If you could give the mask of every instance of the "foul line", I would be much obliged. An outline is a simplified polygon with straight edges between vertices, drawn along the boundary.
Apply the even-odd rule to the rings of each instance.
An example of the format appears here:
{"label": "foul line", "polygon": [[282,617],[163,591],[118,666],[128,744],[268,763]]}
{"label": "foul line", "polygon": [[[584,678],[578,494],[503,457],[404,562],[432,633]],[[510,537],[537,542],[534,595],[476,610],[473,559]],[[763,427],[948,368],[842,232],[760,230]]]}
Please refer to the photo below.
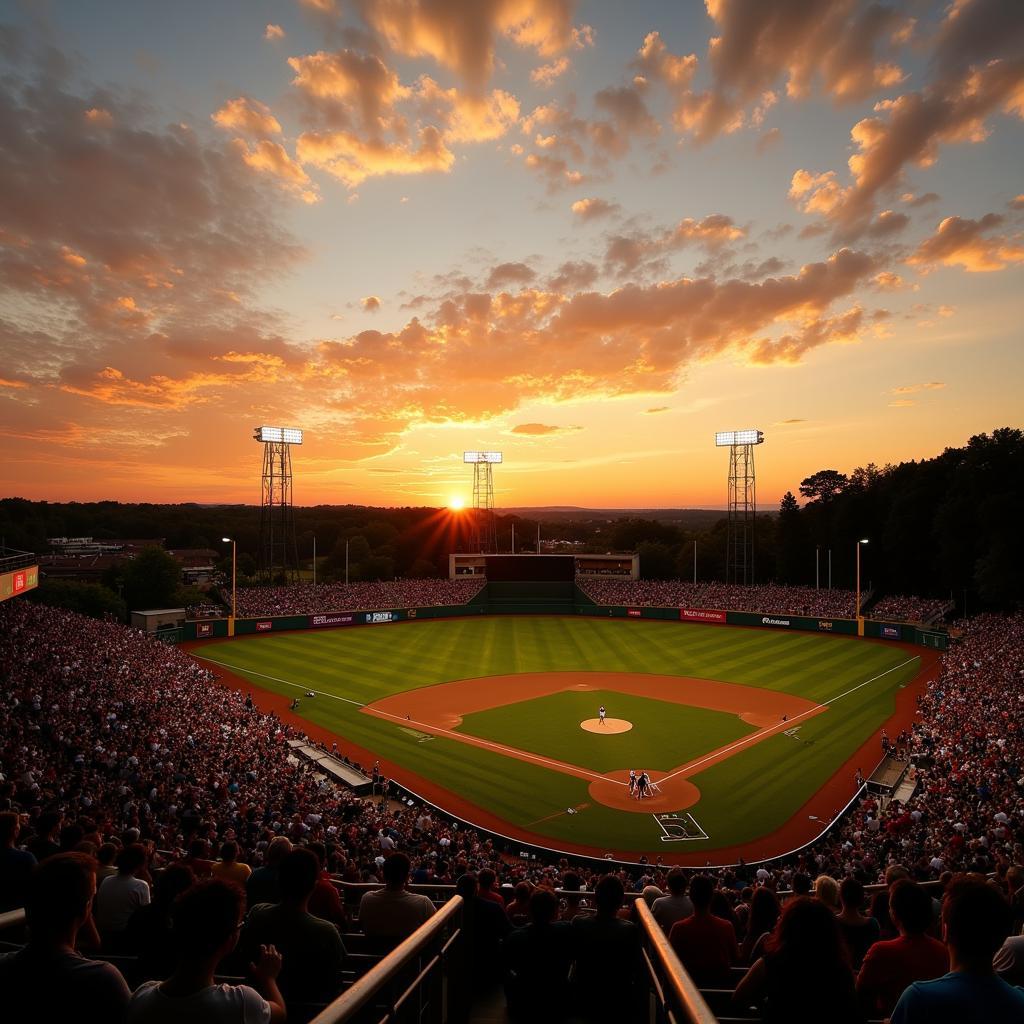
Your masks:
{"label": "foul line", "polygon": [[694,769],[708,761],[721,759],[723,755],[747,745],[760,741],[779,728],[792,729],[792,724],[805,716],[818,714],[829,705],[849,695],[863,687],[917,660],[915,656],[873,677],[830,699],[786,720],[752,734],[730,745],[713,752],[702,758],[683,766],[658,781],[664,783],[685,772],[690,773]]}
{"label": "foul line", "polygon": [[270,675],[253,670],[229,664],[210,658],[197,655],[192,655],[199,660],[206,661],[239,673],[246,673],[302,689],[304,693],[309,692],[332,699],[349,703],[360,708],[367,706],[362,703],[339,695],[316,690],[306,684],[300,684],[293,681]]}

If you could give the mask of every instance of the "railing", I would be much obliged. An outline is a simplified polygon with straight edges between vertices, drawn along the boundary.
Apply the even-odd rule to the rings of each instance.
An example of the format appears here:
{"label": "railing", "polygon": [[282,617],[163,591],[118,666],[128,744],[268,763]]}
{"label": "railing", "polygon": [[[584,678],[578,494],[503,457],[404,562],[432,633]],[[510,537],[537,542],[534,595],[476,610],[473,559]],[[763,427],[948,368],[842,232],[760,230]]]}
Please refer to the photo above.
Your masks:
{"label": "railing", "polygon": [[463,900],[456,894],[433,916],[394,950],[315,1017],[310,1024],[439,1024],[450,1019],[449,1007],[465,993],[469,983],[460,961],[461,927]]}
{"label": "railing", "polygon": [[644,959],[654,1002],[654,1021],[658,1024],[717,1024],[717,1020],[672,948],[667,937],[643,899],[636,899],[635,907],[644,939]]}
{"label": "railing", "polygon": [[33,553],[7,548],[0,548],[0,574],[31,566],[39,563],[39,556]]}

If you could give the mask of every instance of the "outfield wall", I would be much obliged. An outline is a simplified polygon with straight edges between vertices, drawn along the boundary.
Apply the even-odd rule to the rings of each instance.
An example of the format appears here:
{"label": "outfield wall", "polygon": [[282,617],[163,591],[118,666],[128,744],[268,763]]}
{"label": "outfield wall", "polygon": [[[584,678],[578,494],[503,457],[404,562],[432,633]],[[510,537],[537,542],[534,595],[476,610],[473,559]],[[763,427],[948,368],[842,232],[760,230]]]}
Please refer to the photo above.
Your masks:
{"label": "outfield wall", "polygon": [[[467,604],[367,611],[339,611],[309,615],[271,616],[235,620],[235,636],[298,630],[389,624],[397,622],[486,614],[574,614],[603,617],[644,619],[802,631],[853,636],[858,635],[858,620],[794,615],[786,613],[760,613],[668,607],[597,606],[576,587],[574,603],[559,593],[557,601],[545,593],[540,600],[528,601],[523,593],[503,594],[493,602],[481,597]],[[942,650],[948,649],[949,637],[945,632],[912,624],[865,619],[863,636],[875,639],[907,642]],[[229,637],[228,619],[187,621],[179,639],[186,641]]]}

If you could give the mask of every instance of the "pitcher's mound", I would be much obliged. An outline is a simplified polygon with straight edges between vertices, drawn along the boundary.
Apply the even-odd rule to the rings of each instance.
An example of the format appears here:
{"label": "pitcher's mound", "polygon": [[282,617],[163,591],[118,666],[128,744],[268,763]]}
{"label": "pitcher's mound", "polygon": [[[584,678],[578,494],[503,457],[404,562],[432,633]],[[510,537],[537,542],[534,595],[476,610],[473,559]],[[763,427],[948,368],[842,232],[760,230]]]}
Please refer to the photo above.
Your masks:
{"label": "pitcher's mound", "polygon": [[588,732],[611,734],[622,733],[632,729],[634,724],[629,721],[611,718],[606,718],[603,725],[598,717],[580,722],[580,727]]}

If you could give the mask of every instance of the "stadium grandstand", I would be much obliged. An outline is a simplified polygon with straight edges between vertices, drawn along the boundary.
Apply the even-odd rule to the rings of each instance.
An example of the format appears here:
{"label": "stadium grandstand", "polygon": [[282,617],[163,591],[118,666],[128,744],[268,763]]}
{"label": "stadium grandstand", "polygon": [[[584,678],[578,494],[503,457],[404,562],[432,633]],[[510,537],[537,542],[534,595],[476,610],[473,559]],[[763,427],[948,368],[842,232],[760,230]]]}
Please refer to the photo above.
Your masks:
{"label": "stadium grandstand", "polygon": [[[254,1020],[350,1021],[380,1012],[375,1019],[474,1020],[507,1011],[511,1018],[637,1020],[661,1019],[711,1021],[1022,1019],[1023,993],[1008,986],[1024,980],[1024,838],[1024,615],[982,615],[955,623],[956,639],[920,701],[915,726],[893,740],[890,754],[912,769],[912,787],[884,801],[865,787],[849,810],[815,845],[777,861],[684,872],[663,862],[613,865],[561,856],[518,856],[514,848],[405,795],[400,786],[256,708],[244,693],[226,687],[185,653],[123,626],[15,599],[0,603],[0,664],[5,665],[0,722],[0,935],[0,989],[11,1020],[157,1020],[200,991],[248,1011]],[[374,785],[370,798],[323,768],[330,760]],[[945,1000],[946,1017],[928,1016],[934,1000]]]}

